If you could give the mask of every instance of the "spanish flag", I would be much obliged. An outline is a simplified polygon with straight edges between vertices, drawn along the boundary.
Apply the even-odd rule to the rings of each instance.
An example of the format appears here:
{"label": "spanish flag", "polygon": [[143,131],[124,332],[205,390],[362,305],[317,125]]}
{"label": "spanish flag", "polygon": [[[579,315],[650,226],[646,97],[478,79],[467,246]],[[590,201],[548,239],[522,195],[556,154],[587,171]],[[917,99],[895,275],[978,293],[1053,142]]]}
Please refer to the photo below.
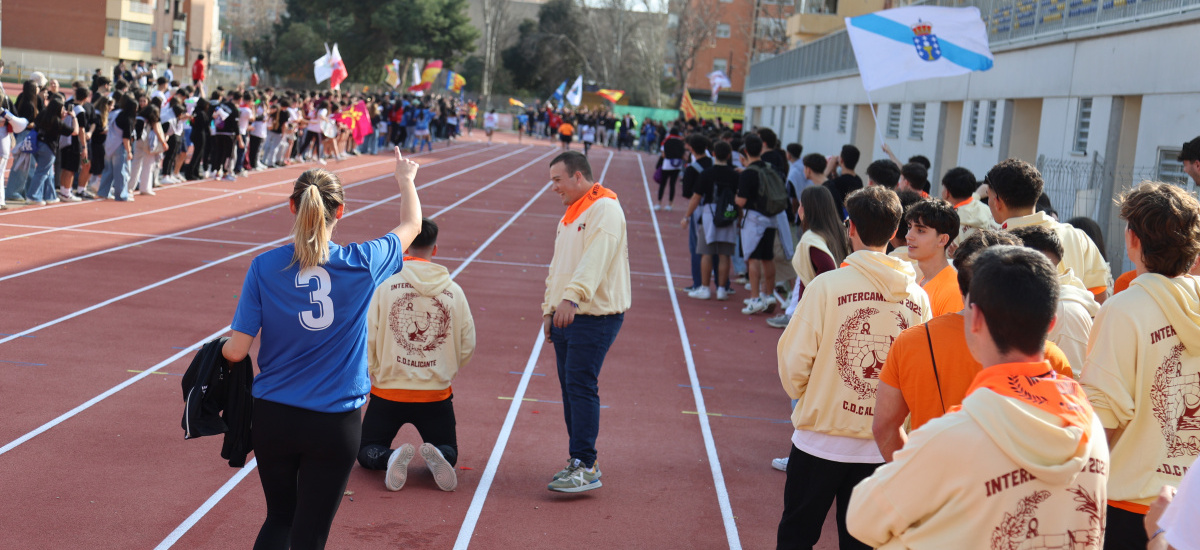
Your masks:
{"label": "spanish flag", "polygon": [[699,119],[697,111],[687,88],[685,86],[680,105],[680,110],[686,120]]}
{"label": "spanish flag", "polygon": [[597,94],[603,98],[614,103],[614,104],[618,102],[624,94],[623,90],[600,89]]}
{"label": "spanish flag", "polygon": [[446,89],[454,93],[460,93],[466,82],[465,78],[460,74],[449,70],[447,78]]}
{"label": "spanish flag", "polygon": [[442,60],[435,60],[426,64],[421,76],[421,81],[408,89],[410,92],[425,91],[429,89],[436,78],[439,75],[442,68]]}
{"label": "spanish flag", "polygon": [[509,97],[509,102],[510,106],[518,107],[522,108],[526,107],[524,103],[514,98]]}

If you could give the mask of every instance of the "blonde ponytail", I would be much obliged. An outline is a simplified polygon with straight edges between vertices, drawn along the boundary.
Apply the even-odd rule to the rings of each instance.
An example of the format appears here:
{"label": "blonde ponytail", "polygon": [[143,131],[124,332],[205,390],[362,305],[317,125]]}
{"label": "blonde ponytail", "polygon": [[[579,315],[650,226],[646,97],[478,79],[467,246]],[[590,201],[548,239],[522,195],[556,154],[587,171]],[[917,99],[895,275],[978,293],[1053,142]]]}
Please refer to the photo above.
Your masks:
{"label": "blonde ponytail", "polygon": [[305,171],[296,181],[290,199],[291,204],[295,206],[296,214],[293,231],[295,249],[291,265],[299,264],[301,270],[321,265],[328,261],[329,254],[328,233],[335,222],[337,208],[344,203],[343,189],[339,177],[327,171],[318,169]]}

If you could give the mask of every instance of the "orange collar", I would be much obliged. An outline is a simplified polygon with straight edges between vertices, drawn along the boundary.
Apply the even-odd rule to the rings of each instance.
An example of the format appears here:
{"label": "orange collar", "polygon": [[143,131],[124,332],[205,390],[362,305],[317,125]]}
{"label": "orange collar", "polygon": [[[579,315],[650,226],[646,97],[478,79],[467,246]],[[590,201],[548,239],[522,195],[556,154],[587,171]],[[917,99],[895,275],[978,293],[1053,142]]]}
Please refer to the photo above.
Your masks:
{"label": "orange collar", "polygon": [[971,197],[959,203],[954,205],[954,208],[957,209],[968,204],[969,204],[974,201],[974,197]]}
{"label": "orange collar", "polygon": [[920,190],[920,194],[923,199],[928,199],[930,196],[927,192],[922,190],[921,192]]}
{"label": "orange collar", "polygon": [[402,260],[405,262],[415,261],[420,262],[429,262],[431,261],[426,259],[410,256],[405,255]]}
{"label": "orange collar", "polygon": [[562,220],[564,226],[571,224],[575,221],[589,208],[599,200],[603,198],[617,199],[617,194],[611,190],[602,186],[600,182],[596,182],[592,187],[588,193],[573,203],[567,210]]}
{"label": "orange collar", "polygon": [[1059,417],[1063,422],[1063,426],[1075,426],[1084,430],[1084,441],[1086,441],[1091,423],[1092,408],[1082,387],[1072,379],[1058,376],[1047,361],[1026,363],[1010,363],[984,368],[975,378],[966,396],[983,387],[1002,396],[1019,400]]}

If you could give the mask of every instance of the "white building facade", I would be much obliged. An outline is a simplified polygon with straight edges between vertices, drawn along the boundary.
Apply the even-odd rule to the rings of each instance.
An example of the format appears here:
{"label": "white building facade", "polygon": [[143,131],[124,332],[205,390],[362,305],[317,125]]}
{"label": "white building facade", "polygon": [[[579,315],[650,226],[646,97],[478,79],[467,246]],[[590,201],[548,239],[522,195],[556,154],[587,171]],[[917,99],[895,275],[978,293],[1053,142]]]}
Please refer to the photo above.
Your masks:
{"label": "white building facade", "polygon": [[919,154],[932,160],[931,181],[955,166],[967,167],[981,180],[992,165],[1011,157],[1037,164],[1047,182],[1046,191],[1063,221],[1075,215],[1096,219],[1105,230],[1109,259],[1123,257],[1122,227],[1111,206],[1113,197],[1143,178],[1170,181],[1195,189],[1175,159],[1183,143],[1200,135],[1200,70],[1195,70],[1195,52],[1200,52],[1200,0],[1067,0],[975,1],[952,5],[978,5],[988,25],[995,64],[990,71],[896,85],[871,93],[878,119],[877,129],[844,30],[752,66],[745,98],[747,122],[776,130],[784,143],[801,142],[806,153],[837,154],[843,144],[855,144],[862,152],[859,169],[882,156],[885,142],[900,160]]}

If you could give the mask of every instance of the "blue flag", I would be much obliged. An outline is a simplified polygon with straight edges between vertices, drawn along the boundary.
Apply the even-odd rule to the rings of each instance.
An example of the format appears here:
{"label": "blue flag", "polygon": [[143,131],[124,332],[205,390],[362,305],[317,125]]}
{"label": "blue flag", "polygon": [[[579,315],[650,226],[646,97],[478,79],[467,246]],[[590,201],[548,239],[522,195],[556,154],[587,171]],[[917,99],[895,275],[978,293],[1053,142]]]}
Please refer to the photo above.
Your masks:
{"label": "blue flag", "polygon": [[564,81],[556,90],[553,94],[551,98],[552,100],[561,102],[563,98],[567,88],[568,81]]}
{"label": "blue flag", "polygon": [[846,18],[846,26],[865,89],[869,91],[909,81],[965,74],[974,71],[985,71],[993,67],[993,58],[988,46],[987,27],[981,17],[979,9],[974,7],[956,8],[921,6],[911,6],[887,10],[852,18]]}

